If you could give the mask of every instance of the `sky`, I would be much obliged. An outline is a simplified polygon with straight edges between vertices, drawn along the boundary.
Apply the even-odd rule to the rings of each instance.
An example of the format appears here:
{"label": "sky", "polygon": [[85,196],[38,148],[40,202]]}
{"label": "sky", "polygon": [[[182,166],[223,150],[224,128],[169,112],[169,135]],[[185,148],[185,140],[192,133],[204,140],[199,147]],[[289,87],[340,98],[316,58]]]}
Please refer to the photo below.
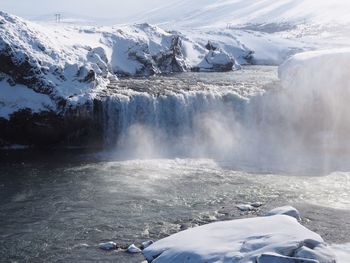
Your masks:
{"label": "sky", "polygon": [[0,0],[0,10],[16,15],[28,18],[34,18],[42,16],[49,15],[56,13],[61,13],[78,14],[83,17],[115,19],[116,20],[126,18],[138,13],[156,8],[167,3],[168,0]]}

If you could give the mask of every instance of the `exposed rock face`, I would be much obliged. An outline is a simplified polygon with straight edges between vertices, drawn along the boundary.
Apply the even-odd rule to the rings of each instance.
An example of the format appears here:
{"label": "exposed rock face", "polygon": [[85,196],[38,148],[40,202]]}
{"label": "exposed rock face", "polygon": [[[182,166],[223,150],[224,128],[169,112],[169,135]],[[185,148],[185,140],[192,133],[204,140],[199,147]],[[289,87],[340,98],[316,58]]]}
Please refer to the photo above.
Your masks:
{"label": "exposed rock face", "polygon": [[182,41],[180,36],[176,35],[172,36],[172,42],[168,52],[159,54],[156,58],[156,59],[158,66],[162,72],[170,73],[175,72],[183,72],[187,71],[189,67],[186,62],[186,58],[182,52]]}
{"label": "exposed rock face", "polygon": [[29,109],[23,109],[12,114],[9,119],[0,118],[0,146],[12,145],[13,144],[41,147],[62,146],[95,147],[103,145],[103,129],[99,117],[98,109],[93,110],[88,104],[86,107],[78,110],[72,111],[64,115],[58,114],[52,111],[45,111],[38,113],[34,113]]}
{"label": "exposed rock face", "polygon": [[54,89],[53,85],[50,83],[45,83],[44,78],[44,74],[40,66],[40,62],[34,58],[30,57],[17,46],[13,47],[4,40],[0,34],[0,41],[3,45],[0,45],[0,72],[6,73],[10,76],[13,83],[17,83],[25,85],[34,90],[40,93],[47,94],[51,94]]}

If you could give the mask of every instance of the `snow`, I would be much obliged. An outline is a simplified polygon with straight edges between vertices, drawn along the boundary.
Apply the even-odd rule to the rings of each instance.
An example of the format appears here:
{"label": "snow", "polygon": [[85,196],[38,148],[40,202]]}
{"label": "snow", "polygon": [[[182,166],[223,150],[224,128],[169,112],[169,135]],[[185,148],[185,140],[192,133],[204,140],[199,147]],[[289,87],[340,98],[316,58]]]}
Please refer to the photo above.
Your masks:
{"label": "snow", "polygon": [[350,54],[350,49],[333,49],[329,50],[324,50],[300,53],[294,56],[281,65],[279,69],[279,75],[284,87],[296,89],[304,88],[306,86],[313,90],[318,89],[335,89],[338,87],[349,87],[348,77],[348,73]]}
{"label": "snow", "polygon": [[281,65],[279,69],[279,74],[283,88],[284,88],[289,100],[285,102],[284,109],[295,108],[288,115],[289,120],[302,122],[307,124],[303,126],[304,134],[312,134],[312,140],[316,143],[312,147],[326,153],[332,153],[347,155],[350,143],[348,136],[350,129],[350,125],[348,121],[348,104],[350,97],[350,86],[348,69],[350,68],[350,49],[334,49],[302,53],[294,56]]}
{"label": "snow", "polygon": [[191,27],[214,27],[212,28],[225,27],[229,23],[235,25],[269,23],[298,22],[319,23],[323,24],[328,23],[349,23],[350,21],[348,14],[350,10],[350,3],[345,0],[324,1],[314,0],[218,0],[214,1],[208,0],[196,0],[188,1],[168,0],[166,5],[160,6],[159,8],[141,13],[135,18],[130,18],[130,21],[140,21],[160,24],[166,26]]}
{"label": "snow", "polygon": [[274,216],[251,218],[220,222],[210,224],[198,227],[181,232],[159,241],[144,250],[143,254],[149,262],[155,262],[160,263],[165,262],[169,263],[186,262],[233,262],[296,262],[297,259],[303,259],[303,262],[311,262],[334,263],[334,256],[330,249],[325,245],[323,239],[317,234],[309,230],[300,224],[295,218],[285,215],[272,215]]}
{"label": "snow", "polygon": [[283,206],[285,207],[281,207],[273,209],[266,214],[267,216],[278,215],[287,215],[293,217],[298,220],[300,221],[301,219],[300,212],[299,214],[298,210],[293,207],[289,206]]}
{"label": "snow", "polygon": [[350,258],[350,243],[346,243],[348,244],[339,244],[330,246],[330,247],[335,254],[337,259],[337,263],[348,263]]}
{"label": "snow", "polygon": [[32,112],[39,112],[45,110],[54,110],[55,106],[47,95],[37,93],[23,85],[19,85],[11,86],[5,79],[0,82],[0,117],[8,119],[9,115],[18,110],[28,108],[32,110]]}

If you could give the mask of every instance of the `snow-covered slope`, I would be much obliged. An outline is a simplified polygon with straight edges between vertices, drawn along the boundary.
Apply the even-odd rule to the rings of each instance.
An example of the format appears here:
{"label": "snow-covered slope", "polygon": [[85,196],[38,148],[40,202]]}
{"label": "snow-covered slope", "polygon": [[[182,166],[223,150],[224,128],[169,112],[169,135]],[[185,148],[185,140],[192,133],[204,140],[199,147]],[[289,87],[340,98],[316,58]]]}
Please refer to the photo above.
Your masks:
{"label": "snow-covered slope", "polygon": [[[101,52],[88,45],[89,41],[84,45],[69,45],[69,41],[64,41],[68,37],[64,34],[60,34],[52,28],[46,28],[23,20],[17,17],[11,16],[5,13],[0,13],[0,57],[1,89],[7,85],[3,83],[8,82],[11,86],[23,85],[37,93],[43,94],[49,97],[58,104],[64,99],[75,96],[80,96],[89,92],[103,82],[108,75],[107,65],[103,60]],[[76,44],[79,40],[84,40],[83,36],[75,36]],[[1,100],[7,99],[6,97],[2,97]]]}
{"label": "snow-covered slope", "polygon": [[174,0],[169,0],[164,5],[152,10],[141,13],[137,18],[140,21],[147,21],[166,25],[186,27],[212,27],[216,28],[220,27],[224,27],[228,24],[236,25],[253,24],[284,23],[313,23],[317,24],[336,23],[350,23],[350,18],[348,15],[350,11],[350,5],[349,1],[343,0],[326,1],[312,0],[218,0],[214,1],[210,0],[196,0],[188,1],[184,0],[180,1]]}

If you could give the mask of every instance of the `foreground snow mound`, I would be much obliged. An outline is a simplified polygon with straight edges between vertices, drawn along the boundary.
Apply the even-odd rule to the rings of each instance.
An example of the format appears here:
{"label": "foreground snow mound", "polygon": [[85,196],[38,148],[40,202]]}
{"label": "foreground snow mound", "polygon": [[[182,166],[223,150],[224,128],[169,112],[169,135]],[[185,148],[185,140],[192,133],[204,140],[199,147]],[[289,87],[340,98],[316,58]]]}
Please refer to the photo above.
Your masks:
{"label": "foreground snow mound", "polygon": [[325,244],[322,238],[317,234],[300,225],[296,219],[292,217],[284,215],[274,215],[274,216],[245,219],[215,223],[187,230],[166,238],[155,243],[143,251],[148,262],[160,263],[201,262],[209,262],[251,263],[255,262],[264,263],[335,263],[335,257]]}

